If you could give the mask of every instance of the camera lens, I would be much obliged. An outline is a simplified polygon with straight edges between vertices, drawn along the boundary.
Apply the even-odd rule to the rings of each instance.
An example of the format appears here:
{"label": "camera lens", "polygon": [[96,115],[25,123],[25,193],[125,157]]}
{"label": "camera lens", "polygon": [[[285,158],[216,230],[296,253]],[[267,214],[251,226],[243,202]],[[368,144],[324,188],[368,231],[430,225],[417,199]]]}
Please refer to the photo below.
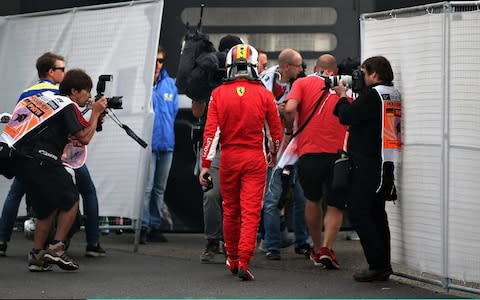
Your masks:
{"label": "camera lens", "polygon": [[122,109],[122,97],[124,96],[114,96],[116,97],[111,97],[107,98],[107,108],[116,109]]}

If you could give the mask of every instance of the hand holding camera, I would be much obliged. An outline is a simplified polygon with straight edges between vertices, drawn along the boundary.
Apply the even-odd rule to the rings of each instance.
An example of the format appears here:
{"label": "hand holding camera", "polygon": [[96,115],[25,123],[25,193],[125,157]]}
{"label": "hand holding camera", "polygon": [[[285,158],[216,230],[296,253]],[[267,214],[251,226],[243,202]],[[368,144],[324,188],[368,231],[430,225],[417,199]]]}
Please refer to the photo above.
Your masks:
{"label": "hand holding camera", "polygon": [[340,84],[334,87],[333,89],[334,89],[336,93],[339,98],[346,97],[347,97],[346,92],[346,88],[341,82]]}
{"label": "hand holding camera", "polygon": [[107,98],[103,96],[101,98],[92,103],[91,107],[92,113],[103,114],[105,110],[108,106]]}
{"label": "hand holding camera", "polygon": [[207,168],[202,168],[199,175],[199,181],[202,186],[203,193],[204,192],[206,192],[213,188],[213,183],[212,178],[209,172],[209,169]]}

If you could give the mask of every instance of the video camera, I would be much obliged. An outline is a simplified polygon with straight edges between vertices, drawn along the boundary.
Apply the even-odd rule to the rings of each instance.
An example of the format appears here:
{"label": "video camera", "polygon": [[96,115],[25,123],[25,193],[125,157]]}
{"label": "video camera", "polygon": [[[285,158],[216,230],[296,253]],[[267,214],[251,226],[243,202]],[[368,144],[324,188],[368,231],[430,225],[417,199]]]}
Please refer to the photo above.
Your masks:
{"label": "video camera", "polygon": [[364,81],[363,72],[360,70],[354,70],[351,75],[345,75],[325,76],[322,77],[325,79],[325,84],[327,88],[332,88],[339,85],[340,81],[346,88],[351,88],[354,93],[358,93],[363,89],[364,85]]}
{"label": "video camera", "polygon": [[[113,75],[100,75],[98,79],[97,85],[96,88],[97,95],[95,97],[95,101],[99,100],[100,98],[104,96],[104,94],[106,86],[106,81],[113,81]],[[122,104],[122,100],[123,96],[114,96],[112,97],[108,97],[107,100],[107,108],[116,109],[123,109]]]}

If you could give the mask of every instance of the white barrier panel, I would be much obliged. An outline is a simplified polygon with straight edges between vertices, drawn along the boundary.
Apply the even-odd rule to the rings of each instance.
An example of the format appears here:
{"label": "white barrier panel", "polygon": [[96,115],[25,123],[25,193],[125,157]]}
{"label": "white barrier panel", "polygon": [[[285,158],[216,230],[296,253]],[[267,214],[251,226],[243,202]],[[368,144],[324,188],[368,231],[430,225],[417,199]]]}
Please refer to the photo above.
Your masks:
{"label": "white barrier panel", "polygon": [[[114,110],[115,114],[149,144],[151,140],[152,118],[153,114],[150,107],[151,90],[163,8],[163,1],[134,1],[126,3],[79,8],[16,16],[0,17],[0,68],[5,75],[0,82],[1,98],[0,111],[12,111],[19,95],[25,88],[36,82],[37,76],[35,66],[36,59],[44,52],[49,51],[64,55],[67,69],[82,67],[94,80],[93,96],[98,76],[102,74],[113,74],[113,82],[107,82],[106,96],[123,96],[123,110]],[[87,164],[96,186],[99,200],[100,215],[128,217],[137,220],[143,197],[150,148],[142,148],[111,120],[107,117],[102,132],[96,134],[89,147]],[[2,207],[11,182],[2,177],[0,181],[0,207]],[[26,215],[23,203],[18,215]]]}
{"label": "white barrier panel", "polygon": [[[398,171],[399,199],[397,205],[387,203],[392,239],[392,257],[394,262],[408,267],[418,272],[436,275],[448,281],[452,279],[464,282],[480,283],[480,206],[477,201],[480,190],[480,142],[478,131],[480,124],[480,102],[478,98],[480,34],[480,11],[474,7],[468,10],[453,2],[448,4],[395,11],[390,15],[370,14],[362,16],[361,25],[362,60],[375,55],[383,55],[391,62],[395,75],[395,84],[402,93],[404,120],[404,148],[403,163]],[[462,6],[469,7],[468,2],[463,2]]]}

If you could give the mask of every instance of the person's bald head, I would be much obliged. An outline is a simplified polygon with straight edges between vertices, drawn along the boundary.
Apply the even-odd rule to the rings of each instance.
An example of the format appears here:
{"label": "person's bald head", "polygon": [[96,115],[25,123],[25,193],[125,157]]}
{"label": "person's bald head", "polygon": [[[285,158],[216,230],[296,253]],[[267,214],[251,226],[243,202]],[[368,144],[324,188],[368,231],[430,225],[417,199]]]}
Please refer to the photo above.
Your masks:
{"label": "person's bald head", "polygon": [[278,57],[279,72],[282,76],[281,81],[287,82],[291,80],[296,78],[302,69],[302,57],[298,51],[288,48],[281,51]]}
{"label": "person's bald head", "polygon": [[338,71],[337,63],[335,58],[333,55],[327,54],[323,54],[317,59],[316,64],[314,67],[314,72],[322,72],[323,70],[323,74],[326,75],[330,76],[337,75]]}

